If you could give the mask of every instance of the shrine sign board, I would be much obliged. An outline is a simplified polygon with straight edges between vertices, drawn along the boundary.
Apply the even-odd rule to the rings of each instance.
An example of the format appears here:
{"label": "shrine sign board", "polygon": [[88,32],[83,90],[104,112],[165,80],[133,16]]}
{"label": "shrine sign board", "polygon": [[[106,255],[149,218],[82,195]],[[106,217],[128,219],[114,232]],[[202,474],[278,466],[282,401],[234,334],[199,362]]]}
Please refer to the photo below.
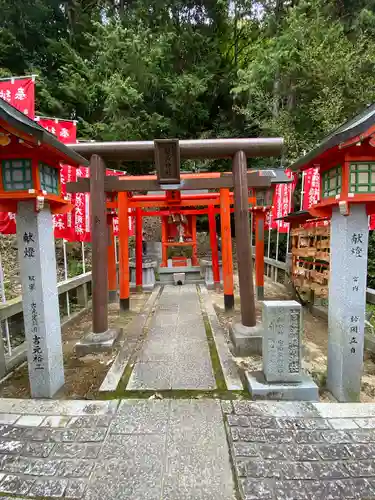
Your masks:
{"label": "shrine sign board", "polygon": [[180,184],[180,154],[179,139],[158,139],[154,141],[155,149],[155,164],[157,173],[157,177],[159,184]]}

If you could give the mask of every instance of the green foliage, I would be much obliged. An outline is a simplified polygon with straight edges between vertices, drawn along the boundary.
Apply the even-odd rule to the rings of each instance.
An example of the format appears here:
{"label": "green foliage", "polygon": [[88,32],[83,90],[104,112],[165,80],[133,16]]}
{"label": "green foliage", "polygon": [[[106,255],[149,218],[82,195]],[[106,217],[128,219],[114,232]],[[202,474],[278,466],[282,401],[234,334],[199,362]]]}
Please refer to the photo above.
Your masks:
{"label": "green foliage", "polygon": [[[203,138],[283,135],[287,146],[281,162],[286,165],[314,146],[332,129],[375,99],[373,80],[375,61],[375,0],[216,0],[30,0],[26,2],[0,0],[0,76],[37,73],[37,108],[40,114],[78,119],[80,138],[100,140],[150,140],[156,137]],[[190,161],[181,166],[186,169],[208,168],[226,170],[230,168],[228,161]],[[146,173],[153,168],[149,163],[128,164],[120,166],[129,172]],[[280,159],[251,159],[248,166],[265,167],[279,165]],[[369,249],[369,284],[375,285],[375,257]]]}

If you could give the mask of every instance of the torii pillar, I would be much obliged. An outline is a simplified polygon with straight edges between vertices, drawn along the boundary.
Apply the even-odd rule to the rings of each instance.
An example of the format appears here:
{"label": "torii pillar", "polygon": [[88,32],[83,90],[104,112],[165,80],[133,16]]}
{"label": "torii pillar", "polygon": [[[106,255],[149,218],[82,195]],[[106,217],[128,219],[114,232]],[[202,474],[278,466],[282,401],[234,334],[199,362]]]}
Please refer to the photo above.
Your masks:
{"label": "torii pillar", "polygon": [[120,299],[119,303],[120,307],[120,311],[128,311],[130,307],[130,286],[129,263],[129,226],[128,203],[128,196],[127,192],[118,192],[118,205],[119,227],[119,285]]}
{"label": "torii pillar", "polygon": [[116,260],[115,243],[113,225],[113,214],[107,214],[108,232],[108,242],[107,251],[108,273],[108,294],[109,302],[113,303],[117,302],[117,277]]}
{"label": "torii pillar", "polygon": [[257,298],[260,302],[264,300],[264,245],[265,223],[265,217],[266,213],[264,207],[260,208],[257,208],[253,210],[255,217],[255,238],[256,236],[255,245],[255,272],[256,286]]}
{"label": "torii pillar", "polygon": [[107,256],[108,234],[106,199],[106,194],[104,189],[105,175],[105,164],[101,157],[97,155],[93,155],[90,160],[90,210],[92,249],[92,332],[81,341],[76,344],[76,353],[81,356],[94,352],[104,352],[110,350],[113,346],[120,332],[120,329],[109,329],[108,324],[108,275]]}
{"label": "torii pillar", "polygon": [[229,189],[225,188],[220,190],[220,211],[222,256],[223,279],[224,299],[224,306],[226,311],[231,311],[234,307],[234,290],[233,269],[232,246],[231,232],[230,215],[230,194]]}
{"label": "torii pillar", "polygon": [[249,219],[247,169],[247,159],[244,151],[239,151],[234,155],[232,163],[234,186],[234,205],[236,242],[241,308],[241,323],[237,323],[231,326],[230,333],[235,350],[237,355],[246,355],[254,353],[262,354],[262,336],[261,325],[257,326],[256,317],[253,274],[252,249],[251,248]]}

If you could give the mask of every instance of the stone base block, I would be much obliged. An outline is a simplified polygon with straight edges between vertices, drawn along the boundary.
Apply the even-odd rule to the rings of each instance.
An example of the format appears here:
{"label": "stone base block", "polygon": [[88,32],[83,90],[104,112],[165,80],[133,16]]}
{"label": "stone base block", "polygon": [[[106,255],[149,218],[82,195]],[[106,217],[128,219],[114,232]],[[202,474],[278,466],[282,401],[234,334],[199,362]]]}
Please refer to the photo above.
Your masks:
{"label": "stone base block", "polygon": [[185,284],[185,280],[186,276],[185,273],[174,273],[173,276],[174,284],[177,285],[183,285]]}
{"label": "stone base block", "polygon": [[208,291],[209,290],[214,290],[214,282],[212,281],[207,281],[205,278],[205,285]]}
{"label": "stone base block", "polygon": [[91,333],[86,336],[83,340],[76,343],[75,347],[75,351],[78,357],[84,356],[88,354],[94,353],[105,352],[111,351],[118,337],[122,333],[122,329],[109,329],[103,333]]}
{"label": "stone base block", "polygon": [[319,391],[318,387],[310,376],[303,374],[301,382],[290,383],[268,383],[265,378],[263,372],[259,371],[257,372],[245,372],[246,383],[253,399],[296,401],[319,401]]}
{"label": "stone base block", "polygon": [[234,349],[234,354],[237,356],[247,356],[253,354],[262,354],[262,334],[263,332],[261,324],[257,325],[254,327],[246,327],[240,323],[236,323],[229,326],[229,331],[230,337],[232,341]]}

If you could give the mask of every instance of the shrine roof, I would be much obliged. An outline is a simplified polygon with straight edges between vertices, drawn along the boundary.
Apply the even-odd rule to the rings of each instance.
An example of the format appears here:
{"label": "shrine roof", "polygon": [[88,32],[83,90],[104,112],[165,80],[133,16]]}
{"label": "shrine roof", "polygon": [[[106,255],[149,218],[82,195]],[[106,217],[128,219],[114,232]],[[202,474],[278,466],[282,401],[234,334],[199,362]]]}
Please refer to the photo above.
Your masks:
{"label": "shrine roof", "polygon": [[[15,108],[4,100],[0,98],[0,120],[4,121],[13,129],[29,136],[35,141],[47,146],[55,152],[60,157],[65,157],[63,161],[72,165],[88,165],[88,161],[69,147],[68,147],[61,142],[52,134],[42,127],[36,122],[31,119]],[[10,134],[16,135],[10,130]]]}
{"label": "shrine roof", "polygon": [[294,171],[303,170],[310,167],[312,162],[320,157],[325,152],[338,146],[343,142],[362,134],[368,130],[371,126],[375,125],[375,103],[366,108],[361,112],[335,129],[326,137],[322,140],[318,146],[292,164],[290,168]]}
{"label": "shrine roof", "polygon": [[275,219],[276,220],[281,220],[285,222],[296,222],[302,223],[308,220],[312,220],[316,219],[316,217],[311,215],[308,210],[299,210],[301,211],[291,212],[285,216]]}

